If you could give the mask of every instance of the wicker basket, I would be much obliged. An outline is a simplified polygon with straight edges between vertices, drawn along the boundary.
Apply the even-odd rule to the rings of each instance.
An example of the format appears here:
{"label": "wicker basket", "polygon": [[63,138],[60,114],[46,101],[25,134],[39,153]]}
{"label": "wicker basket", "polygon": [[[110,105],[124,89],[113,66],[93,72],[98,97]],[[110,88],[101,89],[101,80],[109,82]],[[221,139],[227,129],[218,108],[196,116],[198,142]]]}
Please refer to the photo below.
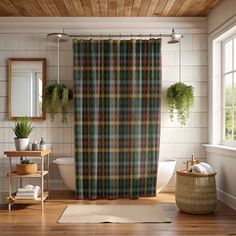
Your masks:
{"label": "wicker basket", "polygon": [[184,212],[194,214],[209,214],[214,212],[216,208],[217,204],[216,185],[215,181],[215,177],[216,173],[212,174],[191,173],[182,169],[176,171],[177,175],[176,180],[176,203],[179,209]]}
{"label": "wicker basket", "polygon": [[33,163],[31,164],[17,164],[16,167],[16,173],[20,175],[22,175],[33,174],[37,172],[37,163]]}

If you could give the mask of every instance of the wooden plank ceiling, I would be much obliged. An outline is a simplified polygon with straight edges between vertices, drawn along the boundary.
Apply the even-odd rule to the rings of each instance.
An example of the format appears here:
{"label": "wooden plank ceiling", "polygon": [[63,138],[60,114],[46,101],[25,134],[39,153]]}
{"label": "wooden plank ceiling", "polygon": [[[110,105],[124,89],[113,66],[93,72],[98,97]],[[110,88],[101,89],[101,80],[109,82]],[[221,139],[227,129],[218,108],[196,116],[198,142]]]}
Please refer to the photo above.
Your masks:
{"label": "wooden plank ceiling", "polygon": [[0,16],[47,16],[51,17],[56,16],[71,17],[80,16],[84,17],[101,16],[105,17],[108,16],[116,16],[120,17],[125,16],[145,16],[149,17],[154,16],[186,16],[190,17],[197,16],[206,16],[208,13],[220,0],[0,0]]}

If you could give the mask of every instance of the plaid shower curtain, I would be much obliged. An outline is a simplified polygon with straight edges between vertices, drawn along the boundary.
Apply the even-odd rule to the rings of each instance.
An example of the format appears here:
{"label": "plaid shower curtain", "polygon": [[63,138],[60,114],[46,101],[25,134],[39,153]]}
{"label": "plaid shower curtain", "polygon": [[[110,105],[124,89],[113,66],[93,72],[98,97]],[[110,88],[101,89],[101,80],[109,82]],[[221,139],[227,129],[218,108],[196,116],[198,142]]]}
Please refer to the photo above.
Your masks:
{"label": "plaid shower curtain", "polygon": [[149,40],[74,40],[73,44],[74,56],[75,122],[75,152],[76,174],[76,191],[78,199],[90,199],[105,198],[109,199],[126,198],[135,198],[147,196],[155,196],[156,190],[157,169],[159,154],[160,122],[161,76],[161,39],[151,39]]}

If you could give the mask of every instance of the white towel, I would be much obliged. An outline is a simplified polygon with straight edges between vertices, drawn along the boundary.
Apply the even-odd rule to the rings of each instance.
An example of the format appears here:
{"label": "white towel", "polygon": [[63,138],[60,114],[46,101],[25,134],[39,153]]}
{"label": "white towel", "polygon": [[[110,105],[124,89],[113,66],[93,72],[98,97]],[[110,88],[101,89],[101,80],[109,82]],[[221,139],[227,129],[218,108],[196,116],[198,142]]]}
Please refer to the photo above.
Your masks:
{"label": "white towel", "polygon": [[24,187],[25,188],[21,188],[17,190],[15,198],[18,199],[37,199],[38,195],[39,197],[40,192],[40,188],[39,186],[35,186],[35,188],[33,185],[33,189],[29,189],[28,187],[28,189]]}
{"label": "white towel", "polygon": [[40,190],[40,187],[38,186],[33,186],[33,188],[29,189],[31,188],[24,188],[26,187],[20,188],[16,191],[18,192],[16,193],[24,193],[22,194],[30,193],[34,193]]}
{"label": "white towel", "polygon": [[212,167],[209,164],[202,162],[201,163],[191,166],[188,170],[188,172],[199,173],[211,174],[215,173],[215,172]]}

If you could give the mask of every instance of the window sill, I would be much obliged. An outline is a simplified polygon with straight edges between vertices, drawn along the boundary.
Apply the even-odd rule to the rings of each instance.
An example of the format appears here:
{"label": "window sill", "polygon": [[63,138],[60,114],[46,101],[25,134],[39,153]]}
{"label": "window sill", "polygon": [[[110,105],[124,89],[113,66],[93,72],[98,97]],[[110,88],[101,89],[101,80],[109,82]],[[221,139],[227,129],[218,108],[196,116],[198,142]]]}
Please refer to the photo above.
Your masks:
{"label": "window sill", "polygon": [[202,145],[206,148],[206,152],[210,153],[221,154],[227,156],[235,157],[236,159],[236,147],[232,147],[221,145],[204,144]]}

